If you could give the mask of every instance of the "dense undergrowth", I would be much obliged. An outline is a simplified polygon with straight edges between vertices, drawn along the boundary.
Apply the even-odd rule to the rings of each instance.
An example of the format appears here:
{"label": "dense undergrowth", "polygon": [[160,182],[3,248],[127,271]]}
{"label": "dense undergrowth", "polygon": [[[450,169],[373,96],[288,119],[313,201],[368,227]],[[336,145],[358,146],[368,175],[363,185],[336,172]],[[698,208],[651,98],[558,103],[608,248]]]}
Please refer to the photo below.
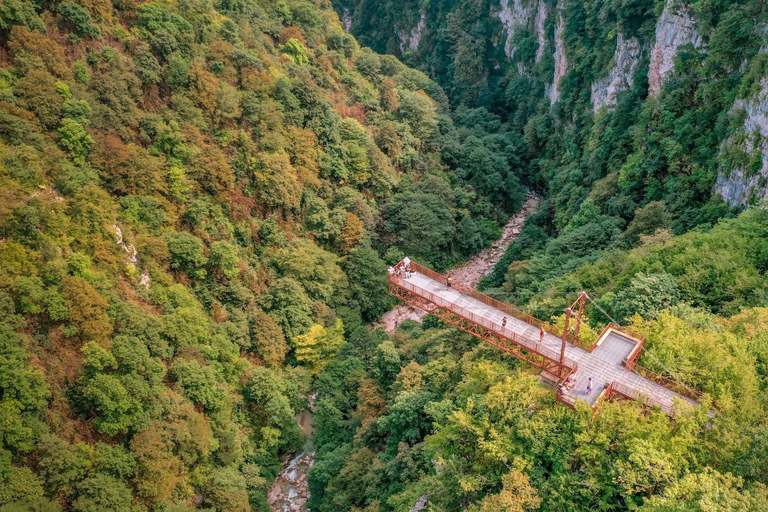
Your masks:
{"label": "dense undergrowth", "polygon": [[[432,510],[765,510],[766,343],[768,334],[766,243],[768,215],[761,207],[739,214],[712,192],[716,176],[759,156],[721,152],[723,141],[739,132],[740,117],[730,112],[734,99],[753,95],[765,73],[762,28],[765,15],[759,2],[690,2],[690,6],[704,40],[701,50],[683,46],[658,98],[647,97],[648,58],[641,59],[631,88],[619,95],[615,107],[592,112],[589,85],[609,71],[618,31],[649,46],[664,2],[559,2],[568,70],[561,84],[559,101],[552,106],[545,92],[553,72],[555,5],[550,2],[543,57],[537,59],[534,27],[518,27],[512,59],[504,56],[498,2],[334,1],[360,42],[424,70],[442,85],[453,105],[467,105],[503,126],[523,181],[544,195],[540,210],[529,218],[519,237],[482,286],[539,316],[553,319],[585,289],[604,311],[589,304],[584,336],[593,336],[613,317],[647,336],[647,350],[640,364],[706,392],[703,407],[672,420],[629,403],[605,404],[598,415],[554,407],[552,393],[537,386],[533,370],[430,318],[421,326],[406,324],[391,336],[358,332],[319,376],[318,461],[310,474],[313,510],[409,510],[419,501]],[[412,30],[421,38],[415,50],[403,45]],[[705,417],[713,398],[718,406],[714,418]]]}
{"label": "dense undergrowth", "polygon": [[[313,510],[409,510],[423,496],[434,510],[672,510],[685,500],[691,510],[757,510],[765,505],[766,408],[766,213],[758,208],[737,216],[710,194],[720,142],[730,131],[723,113],[732,98],[745,95],[760,77],[754,22],[734,27],[733,20],[749,4],[700,5],[711,52],[684,56],[658,100],[646,99],[641,78],[610,112],[588,113],[582,86],[601,72],[612,49],[601,30],[585,37],[580,27],[603,15],[646,39],[656,12],[629,4],[571,5],[575,24],[566,28],[568,46],[589,48],[586,58],[600,65],[579,67],[565,83],[563,101],[551,109],[543,96],[547,59],[533,66],[531,50],[517,54],[535,73],[518,74],[491,39],[493,24],[484,2],[446,17],[463,68],[450,67],[456,48],[433,38],[431,56],[405,56],[412,64],[434,64],[429,76],[363,47],[344,32],[329,2],[319,1],[36,2],[7,0],[0,5],[0,511],[268,510],[266,493],[285,456],[304,444],[294,416],[317,390],[317,463],[309,475]],[[392,335],[364,327],[393,305],[386,286],[386,266],[406,255],[442,270],[487,246],[525,197],[524,183],[547,195],[486,285],[511,293],[542,314],[564,306],[555,294],[587,288],[607,312],[646,334],[655,358],[642,364],[674,374],[718,401],[718,414],[710,420],[706,406],[675,421],[625,402],[606,406],[599,416],[554,406],[552,392],[538,386],[529,369],[430,318],[422,326],[406,323]],[[734,66],[735,46],[740,44],[749,65]],[[598,330],[605,320],[592,309],[589,325]],[[366,42],[380,50],[373,30]]]}
{"label": "dense undergrowth", "polygon": [[[283,456],[304,443],[293,416],[304,406],[313,378],[362,324],[375,319],[393,303],[387,293],[385,261],[409,255],[438,267],[448,266],[485,246],[498,235],[500,222],[521,205],[526,193],[511,169],[504,131],[472,127],[471,111],[453,121],[442,89],[423,74],[358,46],[325,2],[39,2],[11,0],[0,6],[0,439],[0,509],[5,510],[249,510],[267,510],[266,490],[279,471]],[[444,145],[476,152],[476,165],[458,173],[455,160],[442,157]],[[497,172],[485,173],[485,158],[492,161]]]}

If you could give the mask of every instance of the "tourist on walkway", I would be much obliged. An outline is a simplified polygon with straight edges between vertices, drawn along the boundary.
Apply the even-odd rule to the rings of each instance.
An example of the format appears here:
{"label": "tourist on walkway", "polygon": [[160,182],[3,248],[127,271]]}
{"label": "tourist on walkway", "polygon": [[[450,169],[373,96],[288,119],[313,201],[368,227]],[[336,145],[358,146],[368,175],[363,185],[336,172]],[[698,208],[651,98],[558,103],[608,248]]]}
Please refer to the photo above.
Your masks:
{"label": "tourist on walkway", "polygon": [[504,331],[506,326],[507,320],[506,315],[502,320],[502,331]]}
{"label": "tourist on walkway", "polygon": [[446,278],[447,286],[450,289],[452,286],[452,277],[450,273],[449,273]]}
{"label": "tourist on walkway", "polygon": [[394,274],[394,269],[391,265],[388,269],[388,273],[391,278]]}
{"label": "tourist on walkway", "polygon": [[545,336],[545,332],[542,327],[540,330],[539,336],[540,338],[540,343],[543,342],[544,334]]}
{"label": "tourist on walkway", "polygon": [[591,377],[588,379],[587,388],[587,394],[590,395],[592,394],[593,388],[592,378]]}
{"label": "tourist on walkway", "polygon": [[411,264],[411,261],[409,257],[405,256],[403,259],[403,264],[405,265],[406,269],[409,269]]}

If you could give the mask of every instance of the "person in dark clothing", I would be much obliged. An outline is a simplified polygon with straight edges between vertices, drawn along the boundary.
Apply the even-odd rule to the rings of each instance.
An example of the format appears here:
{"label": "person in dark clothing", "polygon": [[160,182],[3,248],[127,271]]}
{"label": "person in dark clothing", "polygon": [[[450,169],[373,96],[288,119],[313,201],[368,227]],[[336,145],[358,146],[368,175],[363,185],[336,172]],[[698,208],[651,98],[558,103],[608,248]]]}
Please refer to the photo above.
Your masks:
{"label": "person in dark clothing", "polygon": [[447,276],[446,281],[447,287],[450,289],[452,286],[452,277],[450,273]]}

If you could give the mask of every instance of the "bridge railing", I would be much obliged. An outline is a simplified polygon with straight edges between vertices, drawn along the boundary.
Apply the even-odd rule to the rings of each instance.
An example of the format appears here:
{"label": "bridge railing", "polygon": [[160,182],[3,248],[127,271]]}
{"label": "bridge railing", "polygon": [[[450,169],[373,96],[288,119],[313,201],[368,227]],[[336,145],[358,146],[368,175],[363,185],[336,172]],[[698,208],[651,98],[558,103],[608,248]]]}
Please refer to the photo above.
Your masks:
{"label": "bridge railing", "polygon": [[[575,408],[575,404],[577,400],[577,398],[571,395],[562,392],[559,383],[556,390],[556,401],[564,404],[572,408]],[[574,375],[578,370],[578,364],[574,363],[570,370],[566,375],[562,377],[561,382],[566,382],[570,376]]]}
{"label": "bridge railing", "polygon": [[[456,290],[502,312],[507,315],[539,328],[561,339],[563,334],[562,330],[551,324],[543,321],[526,313],[515,307],[492,298],[472,288],[461,283],[451,283]],[[410,266],[412,270],[441,283],[447,283],[447,276],[434,271],[415,262],[411,262]],[[566,339],[572,344],[577,345],[577,338],[572,334],[568,332]],[[402,260],[397,266],[403,266]]]}
{"label": "bridge railing", "polygon": [[[560,363],[560,352],[547,347],[536,339],[518,334],[489,319],[470,310],[443,298],[411,282],[407,279],[394,276],[390,276],[389,280],[394,285],[410,292],[442,309],[446,310],[474,324],[482,327],[498,336],[524,348],[528,351],[543,357],[553,363],[559,364],[572,369],[576,367],[576,362],[566,357]],[[412,270],[422,273],[419,265],[411,264]],[[425,273],[423,274],[432,277]]]}
{"label": "bridge railing", "polygon": [[636,401],[648,407],[659,407],[662,411],[671,416],[674,410],[672,406],[664,403],[646,394],[644,394],[633,388],[617,381],[613,381],[611,384],[611,393],[632,400]]}
{"label": "bridge railing", "polygon": [[614,322],[609,322],[596,338],[590,349],[590,352],[594,351],[598,344],[602,342],[610,330],[618,331],[625,334],[630,338],[635,339],[637,343],[634,349],[629,355],[627,359],[627,368],[630,369],[639,356],[640,351],[644,345],[645,341],[645,336],[630,330],[619,324]]}
{"label": "bridge railing", "polygon": [[674,380],[667,378],[639,365],[634,365],[632,371],[649,380],[694,401],[698,401],[702,398],[703,394],[688,387]]}

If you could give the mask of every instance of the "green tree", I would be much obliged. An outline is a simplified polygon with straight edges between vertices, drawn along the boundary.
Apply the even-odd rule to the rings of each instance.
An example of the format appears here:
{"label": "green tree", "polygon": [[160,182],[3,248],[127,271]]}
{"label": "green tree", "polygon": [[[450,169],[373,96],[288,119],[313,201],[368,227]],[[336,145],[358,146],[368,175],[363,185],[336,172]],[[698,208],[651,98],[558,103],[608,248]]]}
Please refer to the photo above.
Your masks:
{"label": "green tree", "polygon": [[118,512],[132,512],[132,497],[130,491],[123,482],[115,478],[104,475],[96,475],[85,480],[77,486],[78,497],[72,502],[72,510],[79,512],[89,512],[95,510],[112,510]]}
{"label": "green tree", "polygon": [[643,512],[670,511],[711,511],[715,512],[759,510],[764,508],[768,492],[764,485],[758,484],[751,490],[742,489],[743,481],[728,474],[722,474],[710,468],[700,473],[690,474],[665,490],[662,494],[652,497],[640,508]]}
{"label": "green tree", "polygon": [[393,300],[389,294],[388,287],[386,264],[367,243],[361,243],[351,250],[344,267],[349,283],[351,299],[359,305],[362,316],[367,321],[373,321],[377,319],[391,307]]}
{"label": "green tree", "polygon": [[396,246],[415,260],[442,267],[447,263],[446,253],[450,254],[456,231],[456,223],[449,204],[441,196],[424,193],[405,192],[393,196],[387,204],[383,215],[385,223],[384,228],[384,235]]}
{"label": "green tree", "polygon": [[203,277],[207,274],[201,267],[207,263],[208,259],[205,254],[205,249],[202,240],[187,232],[166,233],[165,239],[171,254],[171,268],[184,270],[189,272],[194,276],[199,277]]}
{"label": "green tree", "polygon": [[611,310],[616,314],[618,320],[623,321],[635,314],[647,319],[653,319],[664,310],[673,306],[679,302],[680,298],[679,288],[675,280],[666,272],[651,274],[638,274],[632,278],[629,286],[618,293],[610,300]]}
{"label": "green tree", "polygon": [[338,295],[346,288],[346,278],[338,264],[338,257],[318,247],[310,241],[302,239],[296,239],[280,252],[276,259],[277,265],[283,276],[293,279],[302,284],[309,298],[322,301],[330,304],[339,299]]}
{"label": "green tree", "polygon": [[81,393],[94,419],[94,425],[98,431],[110,435],[135,431],[146,421],[142,405],[137,398],[130,393],[116,376],[98,373],[83,383]]}
{"label": "green tree", "polygon": [[300,283],[294,279],[287,277],[276,280],[270,288],[268,294],[263,297],[262,304],[282,329],[289,340],[307,331],[312,324],[312,302]]}
{"label": "green tree", "polygon": [[337,319],[334,326],[328,327],[318,324],[313,325],[306,333],[294,337],[291,342],[295,351],[296,359],[310,370],[315,375],[319,374],[325,364],[333,358],[334,358],[344,341],[344,332],[342,320]]}
{"label": "green tree", "polygon": [[82,166],[90,152],[90,148],[94,141],[92,137],[88,134],[80,123],[72,119],[66,118],[62,120],[61,128],[57,131],[61,139],[61,144],[63,148],[67,150],[75,163]]}
{"label": "green tree", "polygon": [[649,203],[641,209],[636,210],[633,219],[625,232],[630,241],[636,243],[639,239],[640,235],[649,234],[653,234],[656,230],[668,228],[671,222],[671,218],[667,211],[664,203],[659,201],[655,201]]}

